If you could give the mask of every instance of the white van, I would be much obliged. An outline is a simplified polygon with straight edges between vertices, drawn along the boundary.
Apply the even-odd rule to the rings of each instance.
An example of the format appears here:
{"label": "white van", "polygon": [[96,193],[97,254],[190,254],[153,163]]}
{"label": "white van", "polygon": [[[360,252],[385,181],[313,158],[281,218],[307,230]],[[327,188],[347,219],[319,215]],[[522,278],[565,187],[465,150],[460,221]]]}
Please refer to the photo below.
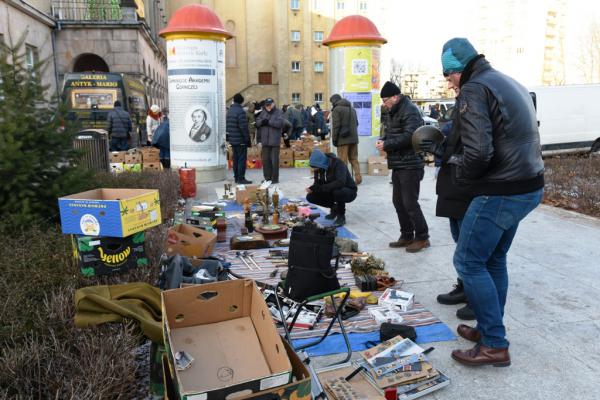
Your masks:
{"label": "white van", "polygon": [[595,152],[600,151],[600,85],[589,85],[542,86],[529,89],[536,108],[543,155],[547,155],[560,153],[590,151]]}

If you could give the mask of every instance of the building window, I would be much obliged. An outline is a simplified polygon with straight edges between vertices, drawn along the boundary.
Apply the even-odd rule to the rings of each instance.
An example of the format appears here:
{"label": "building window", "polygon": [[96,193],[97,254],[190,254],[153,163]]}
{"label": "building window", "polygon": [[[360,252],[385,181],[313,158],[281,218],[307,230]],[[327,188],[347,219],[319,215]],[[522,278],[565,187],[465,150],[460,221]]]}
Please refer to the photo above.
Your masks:
{"label": "building window", "polygon": [[314,94],[314,101],[317,103],[322,103],[323,101],[323,93],[321,92]]}
{"label": "building window", "polygon": [[294,42],[300,42],[300,31],[291,31],[291,41]]}
{"label": "building window", "polygon": [[314,65],[314,71],[317,72],[324,72],[324,62],[315,62]]}
{"label": "building window", "polygon": [[322,31],[314,31],[314,41],[317,42],[322,42],[324,37],[324,32]]}
{"label": "building window", "polygon": [[345,5],[344,1],[337,1],[337,9],[340,10],[344,10],[345,6]]}
{"label": "building window", "polygon": [[292,72],[299,72],[300,70],[300,61],[292,61],[291,64],[291,68]]}
{"label": "building window", "polygon": [[271,85],[272,83],[272,73],[270,72],[259,72],[258,81],[259,79],[259,85]]}
{"label": "building window", "polygon": [[359,5],[359,9],[362,11],[366,11],[367,9],[367,2],[365,1],[361,1]]}
{"label": "building window", "polygon": [[293,10],[299,10],[300,8],[300,0],[290,0],[290,8]]}
{"label": "building window", "polygon": [[35,47],[30,45],[26,45],[25,54],[26,68],[31,72],[33,72],[35,65],[39,62],[39,58],[38,49]]}
{"label": "building window", "polygon": [[301,97],[300,93],[296,92],[293,92],[295,93],[292,93],[291,98],[292,103],[300,103],[301,99]]}
{"label": "building window", "polygon": [[321,9],[321,0],[313,0],[312,5],[313,3],[312,8],[313,10],[317,11]]}

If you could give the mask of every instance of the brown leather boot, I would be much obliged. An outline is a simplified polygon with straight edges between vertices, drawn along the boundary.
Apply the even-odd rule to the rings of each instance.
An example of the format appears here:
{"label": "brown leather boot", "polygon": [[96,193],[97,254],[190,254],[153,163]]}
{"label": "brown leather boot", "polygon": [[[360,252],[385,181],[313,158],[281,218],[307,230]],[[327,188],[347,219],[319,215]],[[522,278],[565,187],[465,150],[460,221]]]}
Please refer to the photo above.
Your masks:
{"label": "brown leather boot", "polygon": [[415,253],[421,251],[422,249],[430,247],[430,243],[428,239],[424,239],[426,240],[414,240],[411,244],[406,247],[406,251],[410,253]]}
{"label": "brown leather boot", "polygon": [[491,348],[481,344],[477,344],[472,349],[464,350],[454,350],[451,354],[452,358],[462,364],[470,366],[479,366],[492,365],[498,367],[505,367],[511,364],[508,348]]}
{"label": "brown leather boot", "polygon": [[467,340],[477,343],[481,340],[481,335],[479,331],[477,329],[464,324],[459,324],[457,328],[457,334]]}
{"label": "brown leather boot", "polygon": [[405,247],[409,245],[413,242],[413,239],[408,240],[410,239],[399,238],[397,241],[389,243],[389,247],[394,248],[398,248]]}

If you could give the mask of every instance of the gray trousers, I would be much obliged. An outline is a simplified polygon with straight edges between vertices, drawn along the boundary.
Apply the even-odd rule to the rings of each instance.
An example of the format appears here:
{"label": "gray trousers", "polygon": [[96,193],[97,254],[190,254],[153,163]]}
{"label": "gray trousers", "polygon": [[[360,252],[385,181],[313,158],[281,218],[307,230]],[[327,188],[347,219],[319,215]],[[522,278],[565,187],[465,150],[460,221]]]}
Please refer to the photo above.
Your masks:
{"label": "gray trousers", "polygon": [[265,180],[269,180],[275,182],[279,182],[279,162],[280,146],[266,146],[262,145],[262,152],[263,174]]}

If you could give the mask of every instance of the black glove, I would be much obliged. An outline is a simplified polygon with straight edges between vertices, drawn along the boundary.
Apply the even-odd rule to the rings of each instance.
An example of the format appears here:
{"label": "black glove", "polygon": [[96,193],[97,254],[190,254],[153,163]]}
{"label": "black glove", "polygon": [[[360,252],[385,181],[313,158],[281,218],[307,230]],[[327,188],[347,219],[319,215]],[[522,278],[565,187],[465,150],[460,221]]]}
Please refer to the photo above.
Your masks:
{"label": "black glove", "polygon": [[433,140],[423,139],[419,145],[419,149],[420,151],[430,153],[437,157],[442,157],[444,152],[444,149],[441,143],[434,142]]}

